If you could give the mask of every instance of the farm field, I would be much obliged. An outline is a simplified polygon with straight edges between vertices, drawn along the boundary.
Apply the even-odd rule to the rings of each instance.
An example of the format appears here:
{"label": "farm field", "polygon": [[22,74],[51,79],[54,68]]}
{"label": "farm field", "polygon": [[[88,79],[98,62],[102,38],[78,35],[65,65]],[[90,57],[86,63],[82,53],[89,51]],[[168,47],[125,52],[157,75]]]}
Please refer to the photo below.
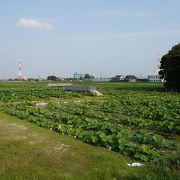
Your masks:
{"label": "farm field", "polygon": [[[111,165],[114,172],[110,172],[104,179],[114,178],[121,179],[121,173],[117,167],[121,164],[121,159],[125,158],[124,162],[142,162],[144,166],[132,169],[123,165],[127,174],[126,178],[159,179],[160,176],[165,179],[175,179],[179,176],[180,148],[180,94],[165,91],[162,84],[146,83],[99,83],[93,84],[84,83],[79,85],[89,85],[96,86],[98,90],[105,95],[98,98],[89,93],[71,92],[53,87],[48,87],[46,83],[30,83],[25,82],[21,83],[8,83],[0,83],[0,111],[23,120],[37,124],[38,126],[46,128],[61,134],[61,139],[65,138],[71,138],[74,144],[83,142],[93,146],[92,148],[100,147],[105,148],[108,156],[119,156],[120,162],[113,160],[115,164]],[[93,176],[100,176],[97,172]],[[107,163],[112,160],[108,159]],[[141,171],[141,175],[137,172]]]}

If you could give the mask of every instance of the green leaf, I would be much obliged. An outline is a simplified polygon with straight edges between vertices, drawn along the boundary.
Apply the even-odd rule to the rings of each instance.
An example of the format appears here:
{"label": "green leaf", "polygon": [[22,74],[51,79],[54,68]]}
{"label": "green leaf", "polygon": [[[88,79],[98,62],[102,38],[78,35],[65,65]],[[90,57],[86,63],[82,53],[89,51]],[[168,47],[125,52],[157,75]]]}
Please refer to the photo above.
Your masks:
{"label": "green leaf", "polygon": [[144,144],[141,146],[141,147],[144,153],[149,154],[150,154],[151,150],[149,146]]}
{"label": "green leaf", "polygon": [[160,135],[156,134],[157,135],[153,135],[153,140],[156,142],[161,142],[162,138]]}
{"label": "green leaf", "polygon": [[118,138],[119,148],[122,152],[123,151],[125,150],[126,144],[127,142],[125,138],[120,138],[119,140]]}

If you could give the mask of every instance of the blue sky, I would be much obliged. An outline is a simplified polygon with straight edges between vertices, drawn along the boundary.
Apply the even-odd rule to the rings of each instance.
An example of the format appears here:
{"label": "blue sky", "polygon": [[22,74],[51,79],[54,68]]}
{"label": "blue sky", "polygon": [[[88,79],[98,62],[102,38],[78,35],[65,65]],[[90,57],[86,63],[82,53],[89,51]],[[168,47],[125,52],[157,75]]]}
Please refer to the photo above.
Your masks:
{"label": "blue sky", "polygon": [[0,78],[17,77],[18,56],[22,56],[23,72],[24,77],[45,77],[52,74],[57,76],[66,77],[72,77],[74,72],[85,73],[90,73],[97,77],[102,73],[104,77],[110,77],[119,74],[134,74],[138,76],[151,74],[155,73],[158,54],[162,55],[166,53],[176,44],[180,42],[180,0],[153,0],[149,1],[141,0],[31,0],[27,1],[23,0],[1,0],[0,3],[0,64]]}

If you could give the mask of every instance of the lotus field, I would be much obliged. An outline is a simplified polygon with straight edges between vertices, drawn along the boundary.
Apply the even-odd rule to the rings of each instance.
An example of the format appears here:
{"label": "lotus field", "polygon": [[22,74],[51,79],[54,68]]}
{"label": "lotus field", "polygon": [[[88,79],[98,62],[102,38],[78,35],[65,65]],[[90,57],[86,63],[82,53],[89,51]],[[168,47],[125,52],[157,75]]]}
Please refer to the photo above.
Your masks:
{"label": "lotus field", "polygon": [[161,84],[150,84],[146,83],[142,84],[136,83],[99,83],[95,84],[98,90],[105,96],[97,97],[90,93],[86,93],[65,91],[59,88],[52,87],[48,87],[46,83],[0,83],[0,111],[1,111],[36,124],[39,126],[50,129],[58,133],[71,136],[82,141],[96,146],[100,146],[140,161],[147,163],[159,164],[171,167],[179,168],[180,164],[180,98],[180,94],[170,92],[166,92]]}

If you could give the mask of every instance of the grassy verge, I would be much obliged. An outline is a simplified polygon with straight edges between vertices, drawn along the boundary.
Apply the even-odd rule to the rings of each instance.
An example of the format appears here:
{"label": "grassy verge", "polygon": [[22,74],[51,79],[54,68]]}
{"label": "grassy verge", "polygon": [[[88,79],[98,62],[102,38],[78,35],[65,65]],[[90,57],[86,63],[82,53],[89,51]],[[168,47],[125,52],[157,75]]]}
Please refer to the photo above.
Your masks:
{"label": "grassy verge", "polygon": [[119,154],[109,151],[105,149],[88,145],[83,143],[68,136],[63,136],[46,129],[41,128],[29,123],[7,115],[0,113],[0,179],[66,179],[176,179],[178,176],[178,172],[174,170],[160,168],[147,165],[140,167],[128,167],[126,164],[132,162],[132,160]]}

